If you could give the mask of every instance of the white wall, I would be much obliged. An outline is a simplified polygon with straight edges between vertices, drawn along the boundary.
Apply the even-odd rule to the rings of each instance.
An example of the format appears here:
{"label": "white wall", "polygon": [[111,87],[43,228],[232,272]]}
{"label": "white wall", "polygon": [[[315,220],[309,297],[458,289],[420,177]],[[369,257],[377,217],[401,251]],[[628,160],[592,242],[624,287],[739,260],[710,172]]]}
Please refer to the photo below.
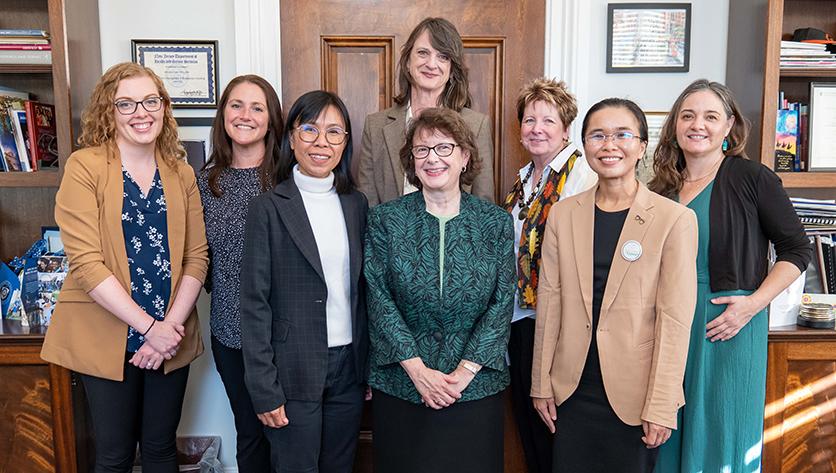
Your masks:
{"label": "white wall", "polygon": [[[576,93],[579,104],[579,119],[574,133],[579,134],[580,121],[590,106],[601,99],[614,96],[632,99],[645,111],[667,111],[681,91],[693,80],[703,78],[725,82],[729,0],[671,0],[676,3],[692,3],[690,55],[690,69],[688,73],[606,73],[607,3],[628,3],[624,0],[548,0],[547,31],[552,32],[546,47],[546,75],[566,79],[570,88]],[[567,52],[561,48],[561,44],[570,44],[575,41],[575,50]]]}
{"label": "white wall", "polygon": [[[235,34],[233,16],[233,2],[226,0],[155,0],[127,1],[99,0],[99,12],[102,66],[103,70],[117,63],[131,60],[131,39],[202,39],[218,41],[219,91],[235,74]],[[235,471],[235,430],[229,404],[222,384],[215,368],[209,345],[209,298],[203,293],[198,303],[206,353],[192,364],[178,435],[220,435],[222,439],[220,458],[227,471]],[[175,110],[175,116],[214,116],[214,110]],[[202,139],[208,141],[208,129],[202,128],[196,132],[189,130],[189,139]]]}

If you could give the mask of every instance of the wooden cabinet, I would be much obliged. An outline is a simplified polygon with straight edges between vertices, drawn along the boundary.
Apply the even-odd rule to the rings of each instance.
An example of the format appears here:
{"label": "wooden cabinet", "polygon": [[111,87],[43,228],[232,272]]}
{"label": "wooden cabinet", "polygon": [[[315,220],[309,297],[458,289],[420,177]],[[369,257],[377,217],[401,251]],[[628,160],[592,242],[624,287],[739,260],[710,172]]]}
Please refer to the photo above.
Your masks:
{"label": "wooden cabinet", "polygon": [[44,328],[39,328],[32,331],[16,322],[3,321],[0,333],[0,408],[0,472],[17,473],[73,473],[77,471],[70,372],[64,368],[44,362],[40,357]]}
{"label": "wooden cabinet", "polygon": [[763,473],[823,473],[836,471],[836,331],[807,329],[793,325],[771,330],[769,336],[768,366],[765,415],[763,461]]}

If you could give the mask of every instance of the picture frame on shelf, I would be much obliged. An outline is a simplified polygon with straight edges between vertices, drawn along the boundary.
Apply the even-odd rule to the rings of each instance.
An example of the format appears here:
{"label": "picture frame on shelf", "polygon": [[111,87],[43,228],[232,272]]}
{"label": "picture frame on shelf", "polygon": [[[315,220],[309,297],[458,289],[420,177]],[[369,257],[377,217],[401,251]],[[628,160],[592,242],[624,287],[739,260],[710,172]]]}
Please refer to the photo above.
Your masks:
{"label": "picture frame on shelf", "polygon": [[195,174],[199,173],[203,166],[208,160],[211,153],[211,129],[213,117],[177,117],[178,127],[178,136],[187,154],[186,158],[188,163],[193,167]]}
{"label": "picture frame on shelf", "polygon": [[808,170],[812,172],[819,171],[836,171],[836,82],[810,82],[809,127],[809,137]]}
{"label": "picture frame on shelf", "polygon": [[691,21],[691,3],[609,3],[608,8],[606,73],[652,73],[689,72]]}
{"label": "picture frame on shelf", "polygon": [[218,103],[218,42],[214,40],[166,40],[132,39],[132,61],[151,69],[161,78],[172,100],[172,107],[177,108],[216,108]]}
{"label": "picture frame on shelf", "polygon": [[638,179],[646,185],[655,175],[653,168],[654,158],[654,154],[659,142],[662,129],[669,112],[665,111],[644,111],[648,126],[648,140],[646,150],[644,155],[637,165],[636,171]]}

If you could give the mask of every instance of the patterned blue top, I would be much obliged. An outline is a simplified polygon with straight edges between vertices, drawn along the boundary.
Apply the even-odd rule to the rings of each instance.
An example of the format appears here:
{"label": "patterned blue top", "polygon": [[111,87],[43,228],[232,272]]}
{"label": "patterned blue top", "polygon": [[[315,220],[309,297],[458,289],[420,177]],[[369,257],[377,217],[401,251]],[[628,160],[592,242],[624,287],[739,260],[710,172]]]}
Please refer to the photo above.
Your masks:
{"label": "patterned blue top", "polygon": [[[171,292],[171,271],[167,227],[167,207],[159,172],[156,172],[148,195],[144,197],[138,185],[123,166],[123,189],[122,225],[126,246],[126,250],[130,271],[132,299],[146,312],[158,320],[164,319]],[[129,326],[127,352],[136,352],[144,342],[144,336]]]}

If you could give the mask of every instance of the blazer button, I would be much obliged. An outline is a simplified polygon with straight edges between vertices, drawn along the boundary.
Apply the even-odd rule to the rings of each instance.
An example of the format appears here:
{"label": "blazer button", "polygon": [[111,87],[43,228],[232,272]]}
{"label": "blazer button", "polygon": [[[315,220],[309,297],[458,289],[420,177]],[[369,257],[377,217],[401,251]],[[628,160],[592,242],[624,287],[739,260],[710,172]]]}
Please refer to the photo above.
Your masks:
{"label": "blazer button", "polygon": [[590,324],[586,324],[586,327],[589,331],[590,327]]}
{"label": "blazer button", "polygon": [[432,334],[433,338],[437,341],[439,342],[442,341],[443,337],[442,333],[439,331],[434,331]]}

